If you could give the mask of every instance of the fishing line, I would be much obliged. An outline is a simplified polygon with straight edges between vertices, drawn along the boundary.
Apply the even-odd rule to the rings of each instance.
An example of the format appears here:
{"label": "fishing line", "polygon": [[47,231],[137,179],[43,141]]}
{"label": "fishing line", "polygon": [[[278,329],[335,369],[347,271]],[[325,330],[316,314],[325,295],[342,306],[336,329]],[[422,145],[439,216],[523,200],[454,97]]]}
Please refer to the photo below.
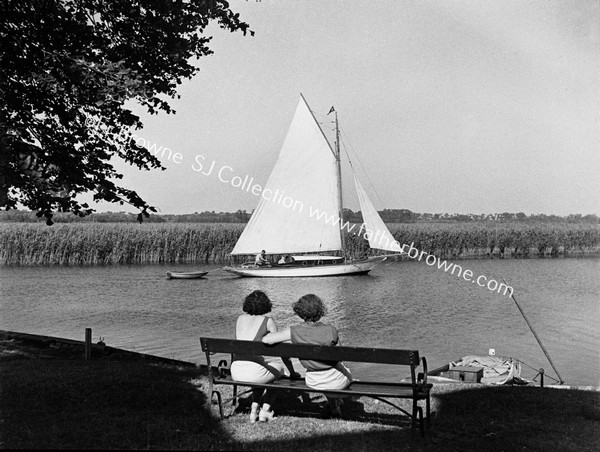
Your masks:
{"label": "fishing line", "polygon": [[[553,362],[549,354],[540,339],[532,325],[521,307],[512,293],[511,292],[511,297],[515,303],[522,315],[537,341],[549,362],[556,374],[559,379],[559,384],[563,384],[565,382],[560,375]],[[504,278],[503,279],[504,284],[508,286]]]}

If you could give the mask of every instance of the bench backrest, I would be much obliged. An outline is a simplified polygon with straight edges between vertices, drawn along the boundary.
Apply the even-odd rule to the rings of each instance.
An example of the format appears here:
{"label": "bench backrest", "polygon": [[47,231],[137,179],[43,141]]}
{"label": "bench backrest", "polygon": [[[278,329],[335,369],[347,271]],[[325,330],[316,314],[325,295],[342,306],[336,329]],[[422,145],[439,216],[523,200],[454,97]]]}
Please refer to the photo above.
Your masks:
{"label": "bench backrest", "polygon": [[418,351],[414,350],[389,349],[360,347],[336,346],[325,346],[283,343],[268,345],[261,342],[201,337],[200,339],[202,350],[207,353],[228,353],[244,355],[256,355],[285,357],[312,360],[391,364],[412,366],[417,367],[420,362]]}

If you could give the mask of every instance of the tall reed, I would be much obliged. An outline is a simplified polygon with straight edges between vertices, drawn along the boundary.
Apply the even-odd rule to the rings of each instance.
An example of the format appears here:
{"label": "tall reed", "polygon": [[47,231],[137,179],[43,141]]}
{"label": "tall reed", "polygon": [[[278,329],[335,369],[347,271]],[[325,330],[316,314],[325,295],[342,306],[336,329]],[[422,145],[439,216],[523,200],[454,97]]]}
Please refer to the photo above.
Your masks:
{"label": "tall reed", "polygon": [[[90,265],[199,262],[223,264],[231,262],[230,253],[243,229],[243,224],[155,223],[136,224],[114,223],[85,223],[55,224],[52,228],[39,223],[0,223],[0,265]],[[401,244],[413,245],[416,249],[447,258],[486,256],[530,256],[600,252],[600,226],[588,224],[532,224],[531,223],[418,223],[389,225],[390,231]],[[345,236],[349,255],[356,258],[374,253],[362,237],[351,233]]]}
{"label": "tall reed", "polygon": [[0,224],[0,263],[20,265],[78,265],[154,263],[207,262],[221,262],[225,260],[243,229],[243,225],[234,224],[220,225],[190,224],[153,224],[89,223],[57,224],[51,227],[40,224]]}

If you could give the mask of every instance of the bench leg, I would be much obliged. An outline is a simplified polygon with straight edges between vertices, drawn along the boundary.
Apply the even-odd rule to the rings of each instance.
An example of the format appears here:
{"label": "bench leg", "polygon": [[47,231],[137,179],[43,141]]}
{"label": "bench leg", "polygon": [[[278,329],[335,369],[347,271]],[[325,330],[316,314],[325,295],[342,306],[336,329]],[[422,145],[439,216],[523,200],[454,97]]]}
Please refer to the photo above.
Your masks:
{"label": "bench leg", "polygon": [[217,397],[219,408],[220,418],[222,419],[224,418],[224,414],[222,404],[222,399],[221,395],[219,391],[214,391],[213,390],[212,395],[216,395]]}
{"label": "bench leg", "polygon": [[418,406],[417,405],[416,410],[411,418],[411,439],[414,439],[415,435],[417,420],[419,424],[419,429],[422,437],[425,437],[424,423],[423,416],[423,411],[422,407]]}
{"label": "bench leg", "polygon": [[413,398],[413,410],[411,418],[411,438],[414,438],[416,429],[417,423],[418,422],[421,435],[424,439],[425,435],[423,413],[423,407],[419,406],[417,400]]}
{"label": "bench leg", "polygon": [[411,437],[414,438],[416,427],[418,412],[419,408],[418,403],[416,399],[413,399],[413,406],[411,420]]}
{"label": "bench leg", "polygon": [[423,417],[423,411],[422,407],[418,406],[419,422],[421,435],[424,439],[425,436],[424,426]]}

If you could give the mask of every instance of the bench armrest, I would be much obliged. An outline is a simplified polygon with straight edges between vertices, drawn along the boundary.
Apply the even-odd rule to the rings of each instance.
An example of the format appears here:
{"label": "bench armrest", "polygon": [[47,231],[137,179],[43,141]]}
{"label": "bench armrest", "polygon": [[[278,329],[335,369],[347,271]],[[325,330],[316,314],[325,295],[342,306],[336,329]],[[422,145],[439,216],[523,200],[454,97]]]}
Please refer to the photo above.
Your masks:
{"label": "bench armrest", "polygon": [[227,372],[229,368],[228,364],[226,360],[220,360],[218,364],[218,374],[220,378],[224,378],[227,376],[228,372]]}

